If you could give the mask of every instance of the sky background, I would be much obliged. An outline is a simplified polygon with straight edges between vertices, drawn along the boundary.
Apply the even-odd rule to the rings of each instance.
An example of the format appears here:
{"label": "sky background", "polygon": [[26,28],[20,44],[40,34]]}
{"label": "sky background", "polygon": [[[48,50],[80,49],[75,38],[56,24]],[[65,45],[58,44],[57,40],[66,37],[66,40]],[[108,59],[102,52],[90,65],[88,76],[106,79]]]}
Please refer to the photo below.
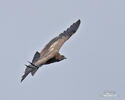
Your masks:
{"label": "sky background", "polygon": [[[125,0],[0,0],[0,59],[1,63],[0,76],[0,100],[108,100],[112,98],[104,98],[100,96],[106,90],[113,90],[120,96],[115,98],[115,100],[121,100],[125,99],[125,77],[124,79],[125,73]],[[54,64],[44,66],[38,70],[38,71],[33,78],[30,74],[21,84],[20,82],[22,74],[23,75],[25,67],[24,64],[27,64],[27,61],[31,61],[33,56],[36,51],[41,51],[44,46],[53,38],[66,29],[74,22],[81,19],[81,24],[78,30],[63,46],[60,51],[61,53],[65,55],[68,59],[62,61]]]}

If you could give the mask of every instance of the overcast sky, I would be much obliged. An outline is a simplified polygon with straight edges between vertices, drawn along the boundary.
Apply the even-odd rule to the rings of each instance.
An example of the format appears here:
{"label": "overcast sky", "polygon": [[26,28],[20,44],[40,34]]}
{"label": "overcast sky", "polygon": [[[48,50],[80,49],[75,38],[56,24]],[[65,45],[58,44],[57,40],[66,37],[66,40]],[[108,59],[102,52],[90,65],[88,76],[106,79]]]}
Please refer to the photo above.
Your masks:
{"label": "overcast sky", "polygon": [[[107,99],[100,96],[104,91],[109,90],[113,90],[120,96],[115,98],[117,100],[121,100],[125,99],[125,77],[124,79],[125,73],[125,0],[0,0],[0,59],[1,63],[0,76],[0,100],[102,100]],[[44,66],[38,70],[38,71],[33,78],[30,74],[21,84],[20,82],[22,74],[23,75],[25,67],[24,64],[27,64],[27,61],[31,61],[33,56],[36,51],[41,51],[45,44],[49,42],[53,38],[66,29],[74,22],[79,19],[81,19],[81,24],[78,30],[63,46],[60,51],[61,53],[65,55],[68,59],[62,61],[54,64]]]}

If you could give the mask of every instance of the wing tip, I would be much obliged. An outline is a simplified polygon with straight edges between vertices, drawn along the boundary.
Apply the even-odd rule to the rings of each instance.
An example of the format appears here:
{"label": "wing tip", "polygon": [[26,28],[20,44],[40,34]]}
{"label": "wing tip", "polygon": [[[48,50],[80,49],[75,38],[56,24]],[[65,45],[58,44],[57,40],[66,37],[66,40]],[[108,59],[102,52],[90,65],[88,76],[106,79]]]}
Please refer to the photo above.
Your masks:
{"label": "wing tip", "polygon": [[77,25],[80,25],[81,21],[79,18],[76,22]]}
{"label": "wing tip", "polygon": [[21,79],[20,83],[22,83],[24,79]]}
{"label": "wing tip", "polygon": [[25,78],[23,74],[21,81],[20,80],[21,84]]}
{"label": "wing tip", "polygon": [[81,20],[79,19],[74,23],[72,24],[70,28],[74,31],[72,32],[75,33],[79,27],[80,26]]}

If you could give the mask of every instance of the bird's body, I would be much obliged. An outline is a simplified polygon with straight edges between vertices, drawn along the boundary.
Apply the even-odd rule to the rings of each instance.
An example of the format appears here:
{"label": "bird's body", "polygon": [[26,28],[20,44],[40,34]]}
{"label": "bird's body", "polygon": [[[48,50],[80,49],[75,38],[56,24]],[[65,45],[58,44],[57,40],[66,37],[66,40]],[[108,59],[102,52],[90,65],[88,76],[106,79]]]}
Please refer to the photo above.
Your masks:
{"label": "bird's body", "polygon": [[54,57],[50,59],[44,64],[49,64],[61,61],[59,60]]}
{"label": "bird's body", "polygon": [[24,75],[22,77],[21,81],[23,81],[28,74],[31,73],[33,76],[35,73],[39,68],[40,67],[43,65],[50,64],[56,62],[58,62],[66,58],[65,56],[60,54],[59,51],[62,46],[66,40],[68,40],[77,30],[80,24],[80,20],[78,20],[78,21],[72,24],[67,30],[60,34],[49,42],[40,53],[38,52],[36,52],[31,63],[29,65],[25,65],[28,67],[25,69]]}

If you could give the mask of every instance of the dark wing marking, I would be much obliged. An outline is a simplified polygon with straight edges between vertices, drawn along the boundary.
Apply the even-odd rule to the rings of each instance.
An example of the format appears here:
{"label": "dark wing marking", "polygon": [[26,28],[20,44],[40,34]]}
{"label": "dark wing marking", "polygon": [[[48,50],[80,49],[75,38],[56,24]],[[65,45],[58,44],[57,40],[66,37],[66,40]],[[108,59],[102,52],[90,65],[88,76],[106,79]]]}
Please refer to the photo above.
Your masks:
{"label": "dark wing marking", "polygon": [[32,62],[33,63],[35,63],[40,57],[40,53],[37,51],[34,56]]}
{"label": "dark wing marking", "polygon": [[60,34],[59,33],[59,37],[63,37],[64,36],[70,38],[77,30],[80,24],[80,20],[78,20],[78,21],[72,24],[67,30]]}
{"label": "dark wing marking", "polygon": [[[49,47],[52,47],[57,50],[59,50],[66,40],[68,40],[77,30],[81,22],[79,19],[78,21],[72,24],[67,30],[60,34],[58,34],[60,35],[56,37],[50,41],[40,53],[40,56],[42,56],[48,52],[51,48]],[[55,43],[56,43],[56,44],[55,45]]]}

